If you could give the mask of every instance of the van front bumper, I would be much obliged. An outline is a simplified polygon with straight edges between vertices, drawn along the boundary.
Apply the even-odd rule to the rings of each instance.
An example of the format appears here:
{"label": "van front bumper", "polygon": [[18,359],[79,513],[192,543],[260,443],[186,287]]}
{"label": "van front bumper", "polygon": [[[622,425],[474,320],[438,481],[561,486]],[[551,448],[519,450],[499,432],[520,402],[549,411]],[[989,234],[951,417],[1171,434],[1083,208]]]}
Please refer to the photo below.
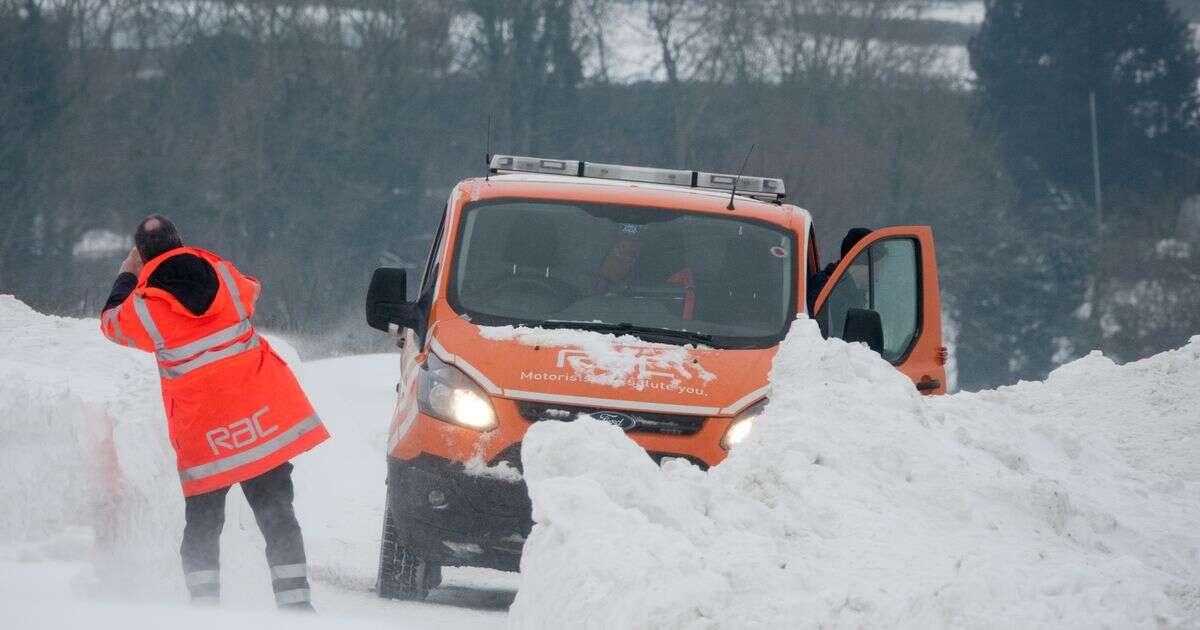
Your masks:
{"label": "van front bumper", "polygon": [[448,566],[476,566],[518,572],[521,549],[532,527],[531,506],[525,482],[466,474],[463,464],[426,453],[409,460],[388,457],[388,504],[402,544],[409,546],[419,558]]}

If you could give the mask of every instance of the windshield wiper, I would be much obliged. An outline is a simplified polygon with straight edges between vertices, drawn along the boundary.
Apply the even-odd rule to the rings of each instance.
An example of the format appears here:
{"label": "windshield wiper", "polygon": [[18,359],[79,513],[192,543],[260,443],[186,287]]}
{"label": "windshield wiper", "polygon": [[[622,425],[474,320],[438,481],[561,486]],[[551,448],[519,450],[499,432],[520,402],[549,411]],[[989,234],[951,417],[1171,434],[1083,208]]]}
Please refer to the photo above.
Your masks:
{"label": "windshield wiper", "polygon": [[586,330],[590,331],[629,334],[642,338],[648,341],[682,341],[701,344],[710,345],[713,339],[712,335],[691,331],[635,325],[627,322],[613,323],[590,321],[566,320],[547,320],[540,323],[543,328],[562,328]]}

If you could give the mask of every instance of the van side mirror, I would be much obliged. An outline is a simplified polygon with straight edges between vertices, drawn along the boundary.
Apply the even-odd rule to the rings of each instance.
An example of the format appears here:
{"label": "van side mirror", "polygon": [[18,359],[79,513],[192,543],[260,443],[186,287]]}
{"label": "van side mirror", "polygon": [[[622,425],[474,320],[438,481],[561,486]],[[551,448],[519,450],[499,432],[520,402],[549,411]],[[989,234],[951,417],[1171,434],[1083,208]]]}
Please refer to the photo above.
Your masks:
{"label": "van side mirror", "polygon": [[843,339],[848,342],[865,342],[871,350],[881,354],[883,349],[883,329],[880,314],[876,311],[868,309],[852,308],[847,310],[843,335]]}
{"label": "van side mirror", "polygon": [[387,332],[393,324],[401,328],[418,329],[422,321],[419,305],[407,301],[407,290],[406,271],[400,268],[380,267],[374,271],[367,294],[366,303],[366,318],[368,326]]}

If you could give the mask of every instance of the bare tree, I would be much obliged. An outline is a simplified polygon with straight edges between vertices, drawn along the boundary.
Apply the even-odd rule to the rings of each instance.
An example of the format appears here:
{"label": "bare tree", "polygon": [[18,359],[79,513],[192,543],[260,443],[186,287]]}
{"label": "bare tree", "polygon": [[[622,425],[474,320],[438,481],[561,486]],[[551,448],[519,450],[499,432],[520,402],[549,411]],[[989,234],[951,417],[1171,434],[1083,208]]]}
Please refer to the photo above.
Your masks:
{"label": "bare tree", "polygon": [[581,41],[575,34],[574,0],[514,0],[510,2],[493,2],[489,0],[469,0],[466,4],[478,23],[472,42],[475,55],[482,63],[483,78],[491,85],[493,103],[507,111],[506,126],[513,149],[528,152],[546,144],[551,136],[569,140],[578,86],[582,80]]}
{"label": "bare tree", "polygon": [[773,58],[773,65],[779,79],[785,83],[810,80],[841,82],[880,77],[899,72],[919,74],[927,67],[928,55],[937,53],[932,47],[907,45],[896,37],[898,26],[919,17],[923,4],[909,0],[752,0],[760,9],[763,45]]}

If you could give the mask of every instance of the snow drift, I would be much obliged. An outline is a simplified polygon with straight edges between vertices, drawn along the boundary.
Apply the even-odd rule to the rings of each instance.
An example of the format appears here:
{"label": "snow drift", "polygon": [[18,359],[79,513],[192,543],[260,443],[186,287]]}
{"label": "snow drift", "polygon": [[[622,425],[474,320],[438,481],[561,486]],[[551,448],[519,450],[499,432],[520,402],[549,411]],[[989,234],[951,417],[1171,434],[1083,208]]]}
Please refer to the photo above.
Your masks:
{"label": "snow drift", "polygon": [[[122,540],[116,565],[154,561],[136,552],[157,546],[145,537],[176,529],[159,519],[170,511],[145,509],[147,504],[161,501],[182,511],[182,496],[162,493],[157,486],[170,490],[174,474],[160,400],[153,395],[158,387],[152,356],[143,353],[115,352],[99,334],[96,322],[39,315],[12,297],[0,296],[0,345],[5,349],[0,364],[0,451],[0,541],[20,547],[26,559],[47,553],[52,557],[76,558],[92,552],[94,545],[116,549],[115,540]],[[142,522],[140,527],[128,527],[131,518]]]}
{"label": "snow drift", "polygon": [[[101,337],[97,321],[41,315],[11,296],[0,296],[0,346],[5,349],[0,365],[0,508],[0,551],[24,559],[94,560],[95,574],[87,581],[89,590],[138,594],[149,599],[183,599],[177,556],[183,506],[173,452],[167,440],[156,367],[152,355],[118,347]],[[270,343],[290,364],[299,362],[295,351],[273,336]],[[246,529],[238,514],[231,525],[238,530]],[[244,561],[229,553],[231,568]],[[232,543],[234,549],[251,540]]]}
{"label": "snow drift", "polygon": [[[538,423],[525,440],[524,462],[538,523],[526,548],[523,580],[509,622],[519,628],[1014,627],[1167,627],[1200,621],[1200,456],[1200,337],[1178,350],[1120,367],[1097,354],[1060,368],[1046,382],[934,399],[921,398],[894,370],[860,347],[821,339],[810,322],[798,322],[775,362],[772,403],[752,435],[726,462],[706,473],[677,460],[657,468],[622,432],[600,422]],[[212,625],[205,615],[183,617],[177,608],[129,606],[129,601],[185,602],[177,555],[183,505],[166,438],[152,357],[115,346],[101,338],[95,321],[41,316],[11,297],[0,296],[0,596],[18,627],[57,627],[95,621],[104,626]],[[427,627],[492,626],[491,611],[383,602],[371,595],[383,494],[383,450],[398,358],[381,354],[301,365],[300,378],[336,438],[297,462],[297,510],[305,530],[321,618],[340,628],[349,616],[373,612],[383,620]],[[223,539],[224,600],[247,614],[221,617],[235,627],[280,627],[293,621],[253,613],[271,607],[261,540],[249,509],[234,493]],[[439,601],[491,608],[506,601],[507,582],[451,570]],[[292,363],[296,356],[272,338]]]}
{"label": "snow drift", "polygon": [[303,528],[319,618],[301,619],[275,614],[261,534],[239,489],[230,492],[222,544],[222,611],[210,612],[181,608],[187,599],[178,554],[183,521],[183,502],[165,424],[153,356],[114,345],[101,336],[96,318],[83,320],[40,315],[12,297],[0,295],[0,598],[5,628],[62,628],[82,625],[105,628],[227,628],[395,627],[399,620],[405,628],[494,627],[511,595],[513,578],[462,571],[448,571],[446,592],[433,595],[435,602],[470,605],[471,610],[379,600],[373,592],[383,505],[387,425],[394,405],[398,354],[347,357],[303,363],[287,343],[269,334],[271,344],[291,365],[335,438],[296,460],[296,510]]}
{"label": "snow drift", "polygon": [[1042,383],[1025,383],[995,391],[924,400],[904,377],[864,347],[821,338],[813,322],[798,320],[775,361],[770,405],[750,438],[707,474],[680,460],[658,467],[618,429],[600,422],[539,423],[528,432],[522,454],[537,523],[524,551],[521,587],[509,616],[513,628],[1047,627],[1062,628],[1150,628],[1196,622],[1200,606],[1200,459],[1195,453],[1200,427],[1200,336],[1178,350],[1120,367],[1096,354],[1064,366]]}

